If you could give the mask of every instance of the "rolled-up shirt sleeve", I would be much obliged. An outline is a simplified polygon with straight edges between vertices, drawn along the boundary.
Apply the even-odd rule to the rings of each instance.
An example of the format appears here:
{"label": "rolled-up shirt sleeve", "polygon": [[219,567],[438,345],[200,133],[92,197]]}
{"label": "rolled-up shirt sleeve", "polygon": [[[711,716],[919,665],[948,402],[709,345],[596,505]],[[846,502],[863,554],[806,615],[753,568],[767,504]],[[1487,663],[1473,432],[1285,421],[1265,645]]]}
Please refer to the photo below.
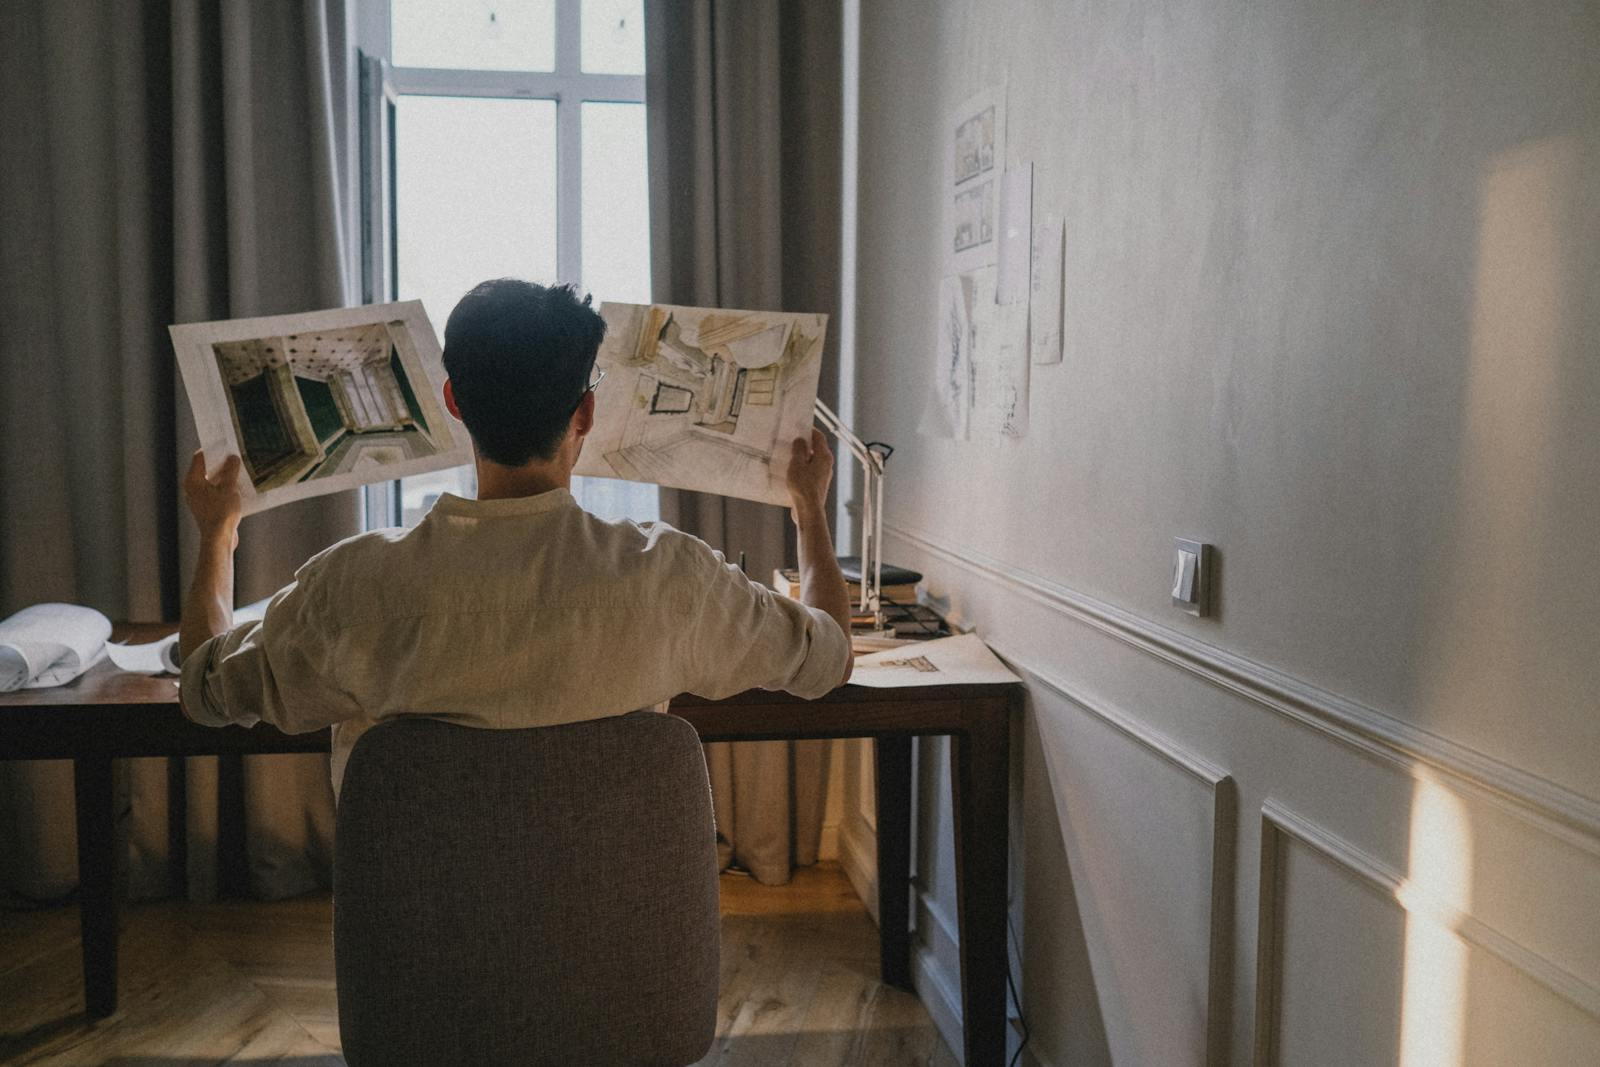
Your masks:
{"label": "rolled-up shirt sleeve", "polygon": [[311,598],[296,582],[274,596],[262,620],[243,623],[206,641],[182,661],[179,691],[182,710],[193,721],[207,726],[250,725],[265,721],[288,733],[306,732],[362,715],[358,704],[336,685],[334,656],[330,642],[319,627]]}
{"label": "rolled-up shirt sleeve", "polygon": [[697,667],[698,684],[690,691],[713,700],[752,688],[780,690],[809,699],[822,696],[841,684],[851,652],[849,639],[832,616],[753,582],[720,555],[703,546],[696,570],[705,592],[695,616],[685,631],[694,645],[687,654]]}

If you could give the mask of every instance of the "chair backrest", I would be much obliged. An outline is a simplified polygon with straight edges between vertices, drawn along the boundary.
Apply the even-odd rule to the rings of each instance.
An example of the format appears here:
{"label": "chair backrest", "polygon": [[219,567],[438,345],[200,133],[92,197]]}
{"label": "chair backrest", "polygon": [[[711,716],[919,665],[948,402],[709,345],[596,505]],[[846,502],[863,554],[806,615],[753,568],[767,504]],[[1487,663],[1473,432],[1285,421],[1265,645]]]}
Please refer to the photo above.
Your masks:
{"label": "chair backrest", "polygon": [[719,957],[717,864],[709,787],[702,748],[691,725],[670,715],[647,712],[558,726],[509,730],[470,728],[418,717],[386,721],[361,736],[347,765],[337,816],[334,937],[340,1026],[346,1059],[352,1066],[420,1064],[688,1064],[703,1056],[714,1037]]}

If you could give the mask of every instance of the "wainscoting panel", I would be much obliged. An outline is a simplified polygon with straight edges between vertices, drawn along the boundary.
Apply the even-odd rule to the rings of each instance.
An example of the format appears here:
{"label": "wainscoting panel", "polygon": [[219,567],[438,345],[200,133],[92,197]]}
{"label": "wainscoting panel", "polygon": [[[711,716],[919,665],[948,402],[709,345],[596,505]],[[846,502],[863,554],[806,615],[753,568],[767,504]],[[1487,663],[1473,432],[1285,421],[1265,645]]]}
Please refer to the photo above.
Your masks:
{"label": "wainscoting panel", "polygon": [[[1600,1045],[1600,836],[1594,801],[1308,684],[959,547],[896,530],[895,559],[931,574],[930,589],[1023,676],[1029,694],[1017,752],[1029,818],[1012,853],[1023,1001],[1034,1036],[1024,1061],[1050,1065],[1122,1063],[1590,1063]],[[956,971],[930,921],[937,907],[953,909],[954,889],[933,872],[920,891],[918,981],[926,1000],[937,991],[925,971],[953,984]],[[919,801],[920,833],[943,825],[937,790]],[[1460,1056],[1440,1061],[1419,1041],[1438,1032]],[[1238,809],[1268,812],[1238,832]]]}
{"label": "wainscoting panel", "polygon": [[[1035,676],[1032,712],[1037,718],[1100,1003],[1112,1047],[1148,1063],[1221,1065],[1229,1061],[1231,1027],[1236,798],[1232,778],[1121,711],[1075,699],[1058,685]],[[1143,1009],[1142,999],[1153,996],[1169,1007],[1156,1017]]]}
{"label": "wainscoting panel", "polygon": [[[1471,847],[1455,847],[1431,858],[1414,849],[1408,876],[1270,799],[1262,812],[1254,1059],[1257,1066],[1394,1062],[1475,1067],[1509,1063],[1554,1065],[1590,1063],[1600,1047],[1600,990],[1470,914]],[[1424,790],[1418,805],[1430,803]]]}

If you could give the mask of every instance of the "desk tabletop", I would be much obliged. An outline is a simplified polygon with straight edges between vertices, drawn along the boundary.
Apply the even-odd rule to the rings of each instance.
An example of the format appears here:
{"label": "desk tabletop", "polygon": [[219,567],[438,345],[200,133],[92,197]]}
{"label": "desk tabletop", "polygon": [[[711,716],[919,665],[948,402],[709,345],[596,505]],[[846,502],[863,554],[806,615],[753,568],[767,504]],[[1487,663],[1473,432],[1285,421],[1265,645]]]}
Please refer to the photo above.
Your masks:
{"label": "desk tabletop", "polygon": [[[103,659],[83,675],[64,686],[21,690],[0,694],[0,715],[9,707],[41,708],[46,707],[106,708],[140,705],[174,705],[178,702],[177,680],[169,675],[151,676],[120,671],[107,659]],[[886,702],[911,703],[936,699],[947,700],[989,695],[1018,683],[994,685],[956,685],[944,684],[886,689],[846,685],[819,699],[828,703]],[[781,692],[755,689],[716,700],[685,694],[672,698],[673,709],[718,706],[809,704],[817,702]],[[156,641],[176,631],[175,623],[114,623],[112,636],[115,641],[141,643]]]}
{"label": "desk tabletop", "polygon": [[[66,686],[0,693],[0,759],[57,759],[93,754],[111,757],[327,751],[331,740],[327,729],[289,736],[264,723],[216,728],[191,723],[179,710],[177,681],[171,677],[124,673],[105,660]],[[670,711],[693,724],[704,740],[754,740],[947,734],[1003,726],[1022,689],[1019,682],[883,688],[845,685],[816,700],[756,689],[715,700],[685,694],[672,699]],[[173,623],[115,624],[114,639],[137,642],[154,641],[173,632]]]}

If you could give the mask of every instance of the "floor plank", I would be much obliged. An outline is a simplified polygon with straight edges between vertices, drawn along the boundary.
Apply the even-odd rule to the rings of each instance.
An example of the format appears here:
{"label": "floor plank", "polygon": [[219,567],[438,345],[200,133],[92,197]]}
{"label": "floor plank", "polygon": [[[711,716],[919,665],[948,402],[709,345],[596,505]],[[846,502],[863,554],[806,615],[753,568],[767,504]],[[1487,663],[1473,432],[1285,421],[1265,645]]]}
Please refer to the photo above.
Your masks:
{"label": "floor plank", "polygon": [[[331,943],[331,903],[325,894],[277,902],[231,902],[200,906],[169,902],[125,907],[122,917],[120,1006],[111,1018],[90,1022],[83,1014],[77,915],[72,907],[0,913],[0,1065],[114,1065],[279,1063],[300,1067],[341,1066]],[[955,1062],[917,998],[876,981],[877,931],[836,864],[800,869],[788,887],[764,887],[740,873],[722,876],[721,978],[717,1038],[701,1065],[951,1067]]]}

